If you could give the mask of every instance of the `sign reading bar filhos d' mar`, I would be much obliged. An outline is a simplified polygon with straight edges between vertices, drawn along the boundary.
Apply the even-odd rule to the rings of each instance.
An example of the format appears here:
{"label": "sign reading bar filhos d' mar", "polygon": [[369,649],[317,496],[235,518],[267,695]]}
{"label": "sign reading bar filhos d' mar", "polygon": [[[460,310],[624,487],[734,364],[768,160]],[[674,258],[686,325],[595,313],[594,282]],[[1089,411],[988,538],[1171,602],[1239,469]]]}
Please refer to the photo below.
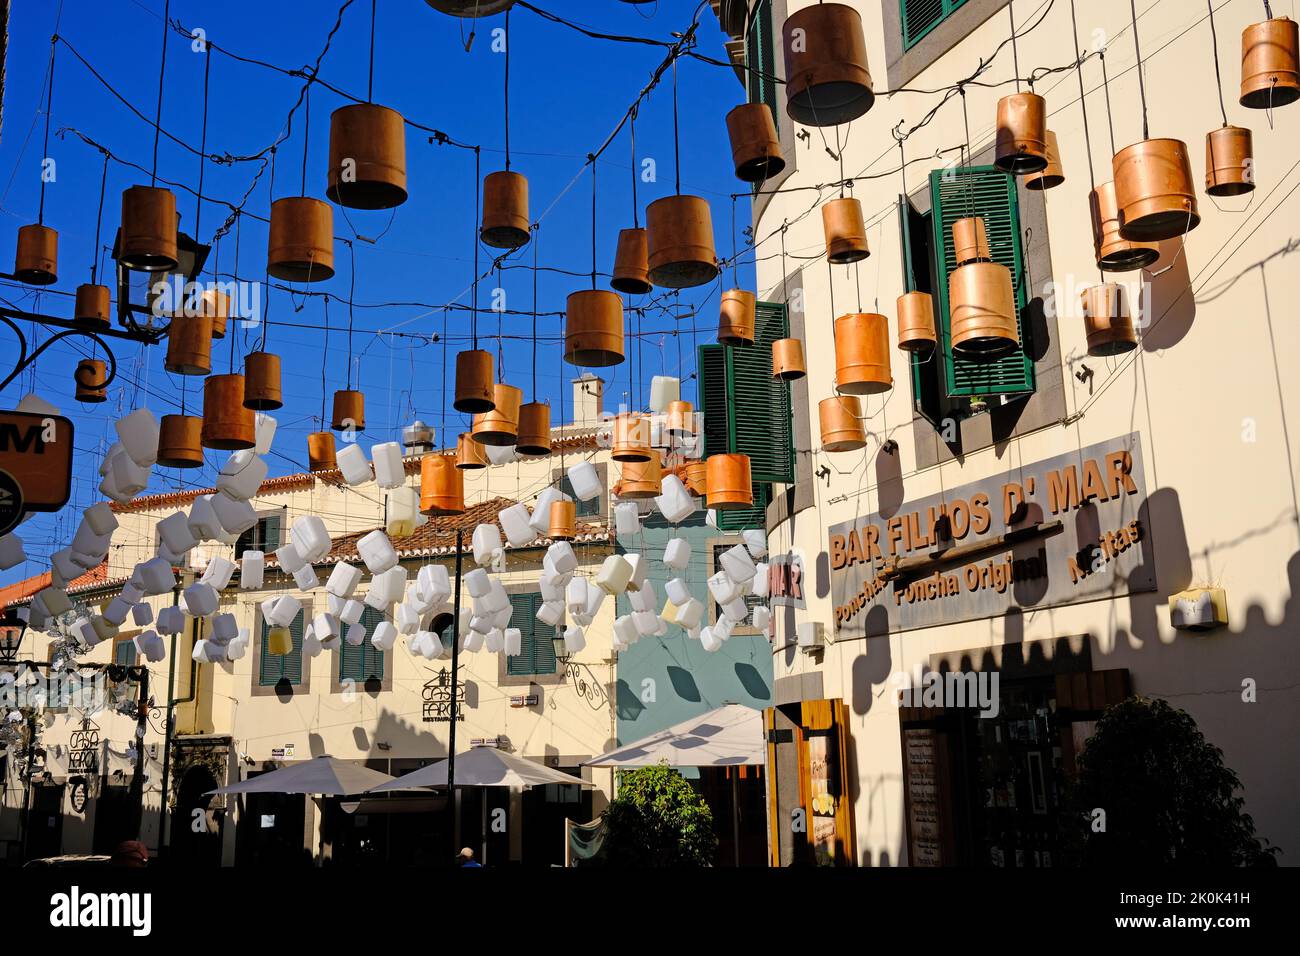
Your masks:
{"label": "sign reading bar filhos d' mar", "polygon": [[890,515],[870,515],[829,527],[828,546],[835,628],[841,639],[999,615],[1016,608],[1032,609],[1155,589],[1147,523],[1140,440],[1136,432],[903,505]]}

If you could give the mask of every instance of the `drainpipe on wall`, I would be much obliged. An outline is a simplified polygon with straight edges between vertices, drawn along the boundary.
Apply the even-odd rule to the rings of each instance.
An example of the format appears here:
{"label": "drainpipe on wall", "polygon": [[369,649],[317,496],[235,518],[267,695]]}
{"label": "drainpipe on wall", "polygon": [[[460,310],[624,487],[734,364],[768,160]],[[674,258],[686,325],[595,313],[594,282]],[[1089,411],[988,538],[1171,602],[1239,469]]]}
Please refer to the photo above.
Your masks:
{"label": "drainpipe on wall", "polygon": [[[197,664],[191,656],[189,690],[188,695],[182,698],[175,697],[175,671],[177,648],[177,635],[173,634],[170,641],[169,668],[167,687],[168,700],[164,740],[164,752],[161,785],[159,825],[159,856],[163,856],[169,842],[166,825],[167,821],[170,774],[170,758],[174,727],[174,709],[177,704],[192,702],[196,698]],[[199,639],[201,619],[196,617],[192,623],[192,633],[195,643]],[[173,588],[173,606],[178,605],[181,583]],[[186,576],[187,581],[193,578],[192,573]]]}

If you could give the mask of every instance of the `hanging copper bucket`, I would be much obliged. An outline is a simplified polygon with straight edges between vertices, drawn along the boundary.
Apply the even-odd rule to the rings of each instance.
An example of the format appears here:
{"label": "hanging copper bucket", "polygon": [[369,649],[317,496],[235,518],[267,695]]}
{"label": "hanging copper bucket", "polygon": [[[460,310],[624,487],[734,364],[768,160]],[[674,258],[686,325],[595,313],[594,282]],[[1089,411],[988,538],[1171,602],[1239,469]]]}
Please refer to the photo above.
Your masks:
{"label": "hanging copper bucket", "polygon": [[471,432],[472,438],[482,444],[496,446],[511,446],[516,444],[518,437],[519,421],[522,393],[519,388],[505,383],[496,383],[493,388],[494,400],[494,410],[474,416]]}
{"label": "hanging copper bucket", "polygon": [[93,359],[80,359],[74,374],[76,401],[97,404],[106,401],[106,389],[105,382],[107,377],[106,364],[103,360]]}
{"label": "hanging copper bucket", "polygon": [[601,367],[619,364],[624,359],[623,302],[615,292],[594,289],[577,291],[569,295],[566,302],[565,361],[575,365],[587,367]]}
{"label": "hanging copper bucket", "polygon": [[854,395],[836,395],[819,402],[819,418],[822,449],[829,452],[841,452],[859,450],[867,444],[864,427],[860,419],[862,414],[860,400]]}
{"label": "hanging copper bucket", "polygon": [[167,336],[167,349],[164,367],[168,373],[195,376],[205,376],[211,372],[211,337],[212,320],[204,316],[191,316],[176,314],[169,324]]}
{"label": "hanging copper bucket", "polygon": [[802,378],[806,375],[806,364],[802,341],[796,338],[787,338],[774,341],[772,348],[772,373],[774,380],[791,381]]}
{"label": "hanging copper bucket", "polygon": [[1226,125],[1207,133],[1206,143],[1205,190],[1211,196],[1234,196],[1251,192],[1255,188],[1252,134],[1249,129]]}
{"label": "hanging copper bucket", "polygon": [[616,417],[613,424],[611,457],[616,461],[637,462],[649,460],[655,453],[651,447],[649,421],[642,416],[623,412]]}
{"label": "hanging copper bucket", "polygon": [[893,388],[890,369],[888,320],[884,315],[873,313],[850,313],[836,319],[834,325],[834,344],[836,360],[836,380],[838,391],[853,395],[879,394]]}
{"label": "hanging copper bucket", "polygon": [[514,249],[522,246],[529,241],[530,231],[528,181],[522,174],[508,171],[499,171],[486,175],[483,185],[483,216],[480,237],[485,244],[495,248]]}
{"label": "hanging copper bucket", "polygon": [[457,466],[455,457],[439,453],[425,454],[421,459],[420,510],[424,514],[432,516],[461,514],[465,511],[463,473]]}
{"label": "hanging copper bucket", "polygon": [[745,103],[734,108],[725,116],[732,151],[735,174],[741,181],[753,183],[765,181],[779,174],[785,166],[771,108],[766,103]]}
{"label": "hanging copper bucket", "polygon": [[456,410],[467,413],[478,414],[489,411],[494,407],[493,390],[494,375],[492,354],[484,350],[467,350],[458,353],[456,359],[455,395],[453,405]]}
{"label": "hanging copper bucket", "polygon": [[333,277],[334,271],[332,208],[326,203],[313,198],[302,196],[282,198],[272,202],[269,231],[267,272],[271,275],[287,281],[302,282],[324,281]]}
{"label": "hanging copper bucket", "polygon": [[624,499],[649,499],[662,494],[662,463],[658,452],[643,461],[627,461],[623,463],[617,491],[618,497]]}
{"label": "hanging copper bucket", "polygon": [[519,412],[516,452],[521,455],[539,456],[549,454],[551,450],[550,425],[550,407],[548,403],[535,401],[521,405]]}
{"label": "hanging copper bucket", "polygon": [[458,437],[456,461],[456,467],[461,470],[486,468],[491,463],[487,456],[486,446],[476,441],[467,433],[461,433]]}
{"label": "hanging copper bucket", "polygon": [[247,354],[245,361],[245,392],[243,401],[246,408],[259,411],[270,411],[282,407],[281,370],[281,360],[277,354],[258,351]]}
{"label": "hanging copper bucket", "polygon": [[333,396],[331,428],[336,431],[365,431],[364,394],[358,390],[336,390]]}
{"label": "hanging copper bucket", "polygon": [[243,402],[245,387],[244,376],[239,374],[209,375],[204,382],[203,421],[201,433],[201,443],[203,447],[219,450],[237,450],[255,447],[255,418],[253,410],[246,407]]}
{"label": "hanging copper bucket", "polygon": [[1084,322],[1089,355],[1101,357],[1117,355],[1134,349],[1137,344],[1137,335],[1127,304],[1124,287],[1115,283],[1105,283],[1086,288],[1081,294]]}
{"label": "hanging copper bucket", "polygon": [[997,121],[995,165],[1008,174],[1020,176],[1042,171],[1048,166],[1045,98],[1031,92],[1019,92],[1000,98],[997,107]]}
{"label": "hanging copper bucket", "polygon": [[1025,181],[1025,187],[1032,190],[1041,191],[1054,188],[1061,185],[1066,181],[1061,161],[1059,146],[1056,135],[1053,131],[1047,130],[1047,165],[1041,172],[1028,176]]}
{"label": "hanging copper bucket", "polygon": [[572,541],[577,537],[576,522],[576,503],[571,500],[553,501],[550,506],[549,517],[548,537],[555,541]]}
{"label": "hanging copper bucket", "polygon": [[1285,17],[1278,17],[1248,26],[1242,33],[1242,51],[1240,105],[1255,109],[1267,109],[1289,104],[1300,98],[1300,33],[1295,22]]}
{"label": "hanging copper bucket", "polygon": [[694,435],[696,429],[694,412],[692,403],[680,399],[669,403],[667,411],[667,429],[670,436],[681,437]]}
{"label": "hanging copper bucket", "polygon": [[867,240],[861,204],[856,198],[847,197],[829,201],[821,207],[828,260],[833,264],[847,264],[863,260],[870,255]]}
{"label": "hanging copper bucket", "polygon": [[1154,245],[1126,240],[1120,235],[1118,206],[1116,202],[1114,183],[1108,182],[1096,187],[1090,194],[1090,205],[1096,263],[1100,271],[1119,272],[1141,269],[1155,262],[1159,257],[1159,251]]}
{"label": "hanging copper bucket", "polygon": [[656,286],[675,289],[695,287],[713,280],[720,273],[716,259],[710,208],[704,199],[688,195],[673,195],[656,200],[647,209],[648,259],[650,281]]}
{"label": "hanging copper bucket", "polygon": [[1125,239],[1141,242],[1155,242],[1180,236],[1194,229],[1200,222],[1187,147],[1181,140],[1166,138],[1145,140],[1121,149],[1113,159],[1115,194],[1120,213],[1120,234]]}
{"label": "hanging copper bucket", "polygon": [[177,265],[177,215],[174,195],[167,189],[136,185],[123,191],[118,261],[130,269],[142,271],[172,271]]}
{"label": "hanging copper bucket", "polygon": [[707,459],[705,460],[695,460],[685,463],[683,481],[689,492],[698,497],[704,497],[707,493]]}
{"label": "hanging copper bucket", "polygon": [[212,322],[212,338],[216,340],[224,338],[226,333],[230,312],[230,297],[224,293],[214,289],[207,289],[201,295],[198,308],[201,314],[209,318]]}
{"label": "hanging copper bucket", "polygon": [[35,285],[48,285],[57,281],[57,246],[58,234],[54,229],[40,224],[30,224],[19,228],[17,237],[14,278],[23,283]]}
{"label": "hanging copper bucket", "polygon": [[111,327],[110,310],[110,290],[106,286],[94,284],[81,284],[76,291],[73,324],[93,330]]}
{"label": "hanging copper bucket", "polygon": [[480,18],[503,12],[513,5],[514,0],[425,0],[433,9],[454,16],[464,18]]}
{"label": "hanging copper bucket", "polygon": [[203,453],[201,441],[203,419],[198,416],[174,415],[163,415],[161,420],[157,453],[157,464],[162,467],[175,468],[195,468],[203,466]]}
{"label": "hanging copper bucket", "polygon": [[956,269],[949,277],[949,297],[953,351],[965,358],[980,361],[990,361],[1013,352],[1019,346],[1019,339],[1014,289],[1010,272],[1004,265],[991,262],[971,262]]}
{"label": "hanging copper bucket", "polygon": [[309,471],[313,473],[337,469],[335,437],[333,433],[329,431],[311,432],[308,437]]}
{"label": "hanging copper bucket", "polygon": [[861,17],[853,7],[838,3],[822,3],[807,6],[788,16],[783,27],[783,44],[786,80],[786,112],[797,122],[806,126],[826,127],[847,123],[865,114],[874,104],[874,96]]}
{"label": "hanging copper bucket", "polygon": [[967,217],[955,221],[953,227],[954,257],[958,266],[974,261],[990,261],[992,257],[986,231],[986,226],[982,217]]}
{"label": "hanging copper bucket", "polygon": [[648,278],[648,238],[645,228],[630,228],[621,230],[618,239],[611,287],[618,292],[629,295],[644,294],[652,291],[653,287]]}
{"label": "hanging copper bucket", "polygon": [[897,299],[898,325],[898,348],[904,351],[927,354],[937,346],[937,339],[932,298],[929,294],[917,291],[913,291],[904,294]]}
{"label": "hanging copper bucket", "polygon": [[753,493],[750,458],[743,454],[718,454],[709,456],[706,460],[706,502],[709,509],[726,510],[753,507]]}
{"label": "hanging copper bucket", "polygon": [[407,199],[404,124],[401,115],[392,109],[372,103],[359,103],[338,108],[331,114],[326,196],[332,201],[348,208],[367,209],[388,209],[402,204]]}
{"label": "hanging copper bucket", "polygon": [[723,293],[721,299],[719,326],[717,341],[722,344],[735,345],[751,345],[755,339],[756,311],[756,297],[754,293],[739,289],[732,289]]}

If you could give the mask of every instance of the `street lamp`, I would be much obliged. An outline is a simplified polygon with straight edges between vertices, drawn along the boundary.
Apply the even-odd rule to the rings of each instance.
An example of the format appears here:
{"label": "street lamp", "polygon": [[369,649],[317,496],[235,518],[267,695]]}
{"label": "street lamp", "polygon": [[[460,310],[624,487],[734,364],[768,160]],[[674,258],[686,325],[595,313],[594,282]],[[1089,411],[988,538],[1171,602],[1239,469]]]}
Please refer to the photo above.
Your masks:
{"label": "street lamp", "polygon": [[[177,264],[173,269],[164,271],[150,271],[130,267],[121,260],[121,229],[115,236],[112,252],[117,271],[119,324],[132,329],[140,325],[135,320],[135,315],[145,315],[145,326],[153,326],[154,305],[159,295],[158,284],[174,287],[178,282],[182,291],[186,284],[195,280],[203,270],[211,247],[199,242],[179,230],[180,214],[177,213]],[[131,283],[136,275],[144,277],[145,302],[141,304],[131,301]],[[174,302],[175,310],[181,309],[182,302]]]}

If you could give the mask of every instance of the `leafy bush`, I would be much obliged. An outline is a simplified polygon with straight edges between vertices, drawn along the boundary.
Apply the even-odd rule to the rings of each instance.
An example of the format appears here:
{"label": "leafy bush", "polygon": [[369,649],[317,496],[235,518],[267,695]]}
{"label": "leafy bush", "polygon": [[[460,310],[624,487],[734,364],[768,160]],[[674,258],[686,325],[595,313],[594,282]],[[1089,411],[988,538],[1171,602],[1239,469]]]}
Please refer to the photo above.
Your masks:
{"label": "leafy bush", "polygon": [[621,772],[617,796],[603,814],[605,834],[601,855],[591,862],[610,866],[656,867],[711,866],[717,850],[711,808],[678,771],[664,764]]}

